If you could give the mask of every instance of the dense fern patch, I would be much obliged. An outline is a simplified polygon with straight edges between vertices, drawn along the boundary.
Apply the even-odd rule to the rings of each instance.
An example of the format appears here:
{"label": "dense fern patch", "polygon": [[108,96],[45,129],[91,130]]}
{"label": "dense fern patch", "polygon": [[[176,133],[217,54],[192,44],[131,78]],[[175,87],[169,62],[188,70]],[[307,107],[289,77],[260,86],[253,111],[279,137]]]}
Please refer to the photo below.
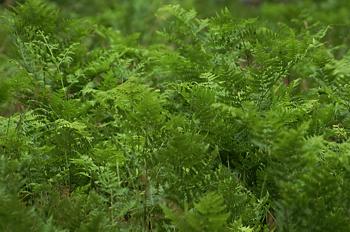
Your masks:
{"label": "dense fern patch", "polygon": [[[247,6],[237,2],[222,9],[223,2],[207,1],[202,9],[197,1],[180,1],[180,5],[166,5],[167,1],[123,1],[53,1],[29,0],[10,9],[1,8],[0,49],[0,212],[0,231],[308,231],[350,231],[350,152],[349,134],[350,128],[348,28],[347,2],[334,0],[284,4],[267,1],[259,6]],[[216,6],[215,12],[207,6]]]}

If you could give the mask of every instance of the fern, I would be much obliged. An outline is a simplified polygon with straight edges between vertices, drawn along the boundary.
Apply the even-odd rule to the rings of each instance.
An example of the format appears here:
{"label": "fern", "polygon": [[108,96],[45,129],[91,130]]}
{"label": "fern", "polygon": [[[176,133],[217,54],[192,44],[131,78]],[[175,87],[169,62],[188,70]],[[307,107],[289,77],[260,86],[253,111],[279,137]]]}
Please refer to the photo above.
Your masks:
{"label": "fern", "polygon": [[349,231],[349,136],[350,124],[348,95],[349,61],[346,24],[348,3],[344,1],[304,1],[281,4],[271,0],[254,7],[236,2],[180,0],[168,6],[169,1],[96,1],[53,1],[29,0],[8,9],[0,8],[1,20],[4,27],[0,29],[0,185],[0,231],[9,231],[193,231]]}
{"label": "fern", "polygon": [[176,227],[181,231],[224,231],[227,219],[229,215],[225,212],[225,208],[224,202],[222,197],[216,193],[209,193],[201,198],[199,202],[195,206],[193,209],[185,210],[182,215],[178,215],[178,214],[165,206],[162,206],[166,216],[167,217],[172,220]]}

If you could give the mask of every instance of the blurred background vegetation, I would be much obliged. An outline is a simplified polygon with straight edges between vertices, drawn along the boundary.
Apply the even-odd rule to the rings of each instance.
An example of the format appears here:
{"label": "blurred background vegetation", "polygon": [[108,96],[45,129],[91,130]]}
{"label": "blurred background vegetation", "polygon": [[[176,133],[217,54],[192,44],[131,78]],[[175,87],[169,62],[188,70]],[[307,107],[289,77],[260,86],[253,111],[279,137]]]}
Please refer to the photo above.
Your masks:
{"label": "blurred background vegetation", "polygon": [[[178,3],[186,9],[195,9],[201,17],[208,17],[213,16],[218,12],[225,8],[229,9],[232,14],[238,18],[249,18],[254,17],[271,23],[282,22],[289,24],[295,24],[296,19],[305,19],[305,27],[310,26],[306,22],[320,23],[331,26],[327,40],[336,45],[340,45],[349,42],[350,32],[349,26],[350,20],[348,12],[350,8],[350,1],[344,0],[180,0],[176,1],[164,0],[81,0],[74,1],[65,0],[51,0],[52,4],[57,4],[63,13],[76,18],[85,18],[93,21],[97,24],[102,25],[116,29],[126,34],[136,33],[140,33],[140,38],[143,43],[152,43],[152,35],[157,28],[157,19],[155,16],[158,9],[163,5]],[[3,0],[3,8],[25,2],[24,0]],[[2,47],[4,46],[2,41]]]}

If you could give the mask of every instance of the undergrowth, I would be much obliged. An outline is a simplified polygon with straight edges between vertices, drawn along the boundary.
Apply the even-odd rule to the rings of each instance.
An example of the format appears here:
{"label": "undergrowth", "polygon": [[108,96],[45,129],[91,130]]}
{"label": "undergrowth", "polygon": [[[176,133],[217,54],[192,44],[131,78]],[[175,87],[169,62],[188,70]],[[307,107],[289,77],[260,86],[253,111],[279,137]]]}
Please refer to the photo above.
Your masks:
{"label": "undergrowth", "polygon": [[[347,41],[347,1],[307,1],[285,4],[268,1],[258,7],[241,6],[239,14],[232,8],[236,3],[214,13],[189,9],[198,5],[198,1],[181,1],[182,5],[165,5],[166,1],[150,1],[147,10],[144,1],[94,1],[53,1],[29,0],[13,8],[1,10],[0,49],[0,174],[0,231],[242,231],[350,231],[350,145],[349,141],[350,119],[349,91],[350,63]],[[207,1],[206,6],[223,6],[224,2]]]}

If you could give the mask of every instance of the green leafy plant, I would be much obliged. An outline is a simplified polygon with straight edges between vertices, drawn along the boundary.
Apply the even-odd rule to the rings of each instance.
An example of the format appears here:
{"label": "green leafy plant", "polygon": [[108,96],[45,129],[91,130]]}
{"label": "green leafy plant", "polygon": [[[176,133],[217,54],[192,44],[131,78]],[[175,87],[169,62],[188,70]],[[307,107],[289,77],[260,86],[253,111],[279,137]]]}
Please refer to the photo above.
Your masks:
{"label": "green leafy plant", "polygon": [[168,1],[53,1],[29,0],[0,11],[5,26],[0,31],[0,231],[246,231],[349,231],[350,212],[349,157],[349,53],[345,27],[348,3],[336,0],[288,2],[266,1],[254,6],[238,1],[227,4],[223,1],[179,1],[174,5],[166,5]]}

